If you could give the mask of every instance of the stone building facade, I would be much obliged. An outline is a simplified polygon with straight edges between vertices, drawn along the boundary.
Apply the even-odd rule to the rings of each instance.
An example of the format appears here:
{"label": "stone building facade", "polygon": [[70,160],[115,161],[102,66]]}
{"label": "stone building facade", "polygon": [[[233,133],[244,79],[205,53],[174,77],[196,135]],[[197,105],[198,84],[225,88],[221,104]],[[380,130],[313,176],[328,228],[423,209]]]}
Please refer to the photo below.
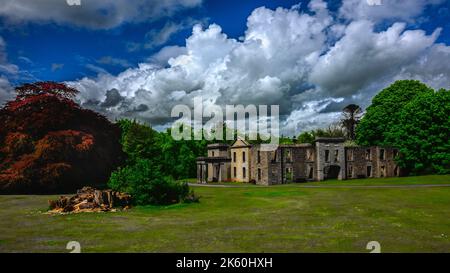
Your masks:
{"label": "stone building facade", "polygon": [[197,177],[198,183],[217,182],[221,181],[248,182],[264,185],[269,185],[313,181],[320,181],[328,179],[336,179],[340,180],[358,178],[381,177],[391,177],[400,175],[400,170],[394,160],[398,153],[397,149],[389,147],[375,147],[345,146],[343,138],[317,138],[313,144],[303,144],[281,145],[274,151],[265,151],[260,149],[260,145],[252,145],[239,138],[233,145],[219,144],[208,145],[208,157],[197,158]]}

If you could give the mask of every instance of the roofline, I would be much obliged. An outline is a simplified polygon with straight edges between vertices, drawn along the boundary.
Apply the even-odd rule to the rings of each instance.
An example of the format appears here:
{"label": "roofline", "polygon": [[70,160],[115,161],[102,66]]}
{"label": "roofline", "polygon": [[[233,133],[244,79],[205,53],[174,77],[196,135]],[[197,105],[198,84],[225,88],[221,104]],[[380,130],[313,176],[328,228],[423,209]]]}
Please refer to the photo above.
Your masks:
{"label": "roofline", "polygon": [[[238,137],[233,143],[231,146],[231,148],[240,148],[251,147],[252,145],[250,144],[244,139],[240,137]],[[245,145],[234,146],[234,145],[238,140],[239,142],[239,140],[243,142]]]}
{"label": "roofline", "polygon": [[341,137],[316,137],[314,141],[315,143],[318,142],[324,142],[339,143],[343,142],[342,143],[346,141],[345,138]]}

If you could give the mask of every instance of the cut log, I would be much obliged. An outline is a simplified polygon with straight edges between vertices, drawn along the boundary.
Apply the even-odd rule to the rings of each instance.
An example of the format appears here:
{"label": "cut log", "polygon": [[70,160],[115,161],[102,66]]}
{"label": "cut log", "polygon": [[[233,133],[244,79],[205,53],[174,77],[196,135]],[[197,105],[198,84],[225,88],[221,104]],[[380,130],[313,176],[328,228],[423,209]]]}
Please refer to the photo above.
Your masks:
{"label": "cut log", "polygon": [[50,210],[49,213],[67,213],[88,212],[111,211],[116,211],[115,207],[119,207],[123,209],[129,209],[131,204],[131,196],[127,194],[110,190],[99,190],[89,187],[85,187],[77,191],[77,194],[71,197],[62,196],[56,200],[48,200]]}

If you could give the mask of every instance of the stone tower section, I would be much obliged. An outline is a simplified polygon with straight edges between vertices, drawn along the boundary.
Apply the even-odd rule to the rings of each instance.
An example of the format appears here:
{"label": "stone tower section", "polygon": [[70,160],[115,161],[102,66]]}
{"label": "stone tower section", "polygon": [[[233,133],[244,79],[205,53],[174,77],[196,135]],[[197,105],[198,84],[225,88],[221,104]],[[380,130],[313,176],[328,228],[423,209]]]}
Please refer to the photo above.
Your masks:
{"label": "stone tower section", "polygon": [[326,179],[338,179],[340,180],[345,179],[345,150],[344,145],[345,139],[341,138],[316,138],[315,142],[316,152],[316,162],[317,180],[322,181]]}

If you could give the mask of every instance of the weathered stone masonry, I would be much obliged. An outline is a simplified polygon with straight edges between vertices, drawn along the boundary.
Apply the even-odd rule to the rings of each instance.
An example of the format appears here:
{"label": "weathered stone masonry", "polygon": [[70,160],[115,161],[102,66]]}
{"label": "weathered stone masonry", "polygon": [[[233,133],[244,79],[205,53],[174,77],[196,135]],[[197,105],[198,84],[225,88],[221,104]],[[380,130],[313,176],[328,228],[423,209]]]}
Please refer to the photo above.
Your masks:
{"label": "weathered stone masonry", "polygon": [[269,185],[310,181],[321,181],[327,179],[347,179],[377,177],[388,177],[399,176],[401,172],[394,160],[398,153],[397,149],[390,147],[376,147],[344,146],[344,139],[338,138],[317,138],[314,144],[303,144],[281,145],[274,151],[262,151],[259,145],[251,145],[245,141],[240,139],[230,146],[225,144],[213,144],[208,146],[208,157],[197,158],[197,177],[198,183],[216,182],[220,181],[251,182],[263,185]]}

